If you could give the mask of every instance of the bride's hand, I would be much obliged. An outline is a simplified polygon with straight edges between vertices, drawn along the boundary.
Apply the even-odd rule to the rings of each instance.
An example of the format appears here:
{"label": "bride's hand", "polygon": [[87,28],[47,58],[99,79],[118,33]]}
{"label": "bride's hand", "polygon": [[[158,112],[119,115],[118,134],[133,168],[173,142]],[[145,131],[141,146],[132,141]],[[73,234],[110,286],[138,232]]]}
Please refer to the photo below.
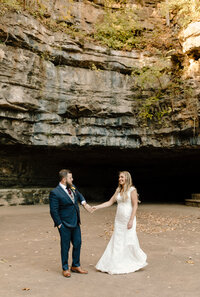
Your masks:
{"label": "bride's hand", "polygon": [[92,206],[91,213],[92,211],[92,213],[98,209],[97,206]]}
{"label": "bride's hand", "polygon": [[127,228],[130,229],[131,229],[133,225],[133,221],[131,220],[130,220],[127,225]]}

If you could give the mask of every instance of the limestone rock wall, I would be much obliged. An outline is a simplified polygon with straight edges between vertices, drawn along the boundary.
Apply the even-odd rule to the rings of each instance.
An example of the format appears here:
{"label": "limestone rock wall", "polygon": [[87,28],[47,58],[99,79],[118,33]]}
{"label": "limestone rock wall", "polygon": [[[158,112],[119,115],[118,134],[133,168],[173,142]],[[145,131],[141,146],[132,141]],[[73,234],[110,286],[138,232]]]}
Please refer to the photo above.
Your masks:
{"label": "limestone rock wall", "polygon": [[0,189],[0,206],[8,206],[38,204],[45,204],[49,203],[49,192],[53,189],[49,188],[42,188],[44,189],[38,188],[27,188],[25,189]]}
{"label": "limestone rock wall", "polygon": [[[152,121],[146,127],[142,125],[139,113],[142,103],[148,95],[149,90],[144,91],[144,96],[140,97],[134,78],[131,74],[133,68],[140,68],[153,65],[159,61],[165,64],[168,68],[172,67],[170,56],[153,55],[146,51],[135,50],[128,52],[111,50],[104,47],[86,42],[81,44],[62,32],[58,33],[49,31],[34,18],[26,13],[11,12],[1,17],[0,28],[1,37],[0,52],[0,142],[3,146],[16,144],[32,146],[50,146],[56,147],[65,146],[118,147],[122,148],[161,147],[169,148],[174,147],[198,147],[200,143],[199,132],[199,56],[199,24],[190,25],[196,27],[191,34],[183,31],[183,54],[191,65],[185,70],[195,94],[189,99],[182,96],[174,97],[173,112],[166,117],[164,126]],[[80,2],[76,2],[75,7],[79,4],[79,17],[82,12],[82,19],[87,20],[85,13],[86,9],[82,10]],[[92,6],[96,14],[101,14],[99,7]],[[171,78],[165,76],[162,83],[167,83]],[[168,105],[167,96],[166,101],[162,103],[164,107]],[[156,90],[158,85],[151,86]],[[192,52],[194,58],[190,58]]]}

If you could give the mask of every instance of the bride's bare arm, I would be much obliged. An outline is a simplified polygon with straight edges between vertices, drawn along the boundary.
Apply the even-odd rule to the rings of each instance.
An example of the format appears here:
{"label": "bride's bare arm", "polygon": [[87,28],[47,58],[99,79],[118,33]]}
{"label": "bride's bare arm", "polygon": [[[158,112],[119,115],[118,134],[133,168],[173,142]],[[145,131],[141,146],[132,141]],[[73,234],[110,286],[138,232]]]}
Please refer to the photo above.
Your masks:
{"label": "bride's bare arm", "polygon": [[133,224],[134,217],[135,217],[138,206],[138,196],[137,191],[136,189],[132,191],[131,194],[132,210],[132,211],[129,222],[128,223],[127,228],[130,229],[132,228]]}
{"label": "bride's bare arm", "polygon": [[108,199],[108,201],[98,205],[92,207],[92,210],[95,211],[95,210],[108,207],[112,205],[116,202],[116,191],[115,193],[110,199],[109,201]]}

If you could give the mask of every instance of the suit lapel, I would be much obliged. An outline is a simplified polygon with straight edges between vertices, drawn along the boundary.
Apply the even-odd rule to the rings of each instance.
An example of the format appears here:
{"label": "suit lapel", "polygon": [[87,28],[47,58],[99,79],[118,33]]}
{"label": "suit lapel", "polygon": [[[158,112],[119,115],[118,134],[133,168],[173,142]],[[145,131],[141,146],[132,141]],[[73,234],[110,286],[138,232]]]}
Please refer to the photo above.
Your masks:
{"label": "suit lapel", "polygon": [[60,192],[62,192],[63,196],[64,194],[66,198],[72,203],[73,203],[72,199],[70,197],[59,184],[58,187],[57,187]]}

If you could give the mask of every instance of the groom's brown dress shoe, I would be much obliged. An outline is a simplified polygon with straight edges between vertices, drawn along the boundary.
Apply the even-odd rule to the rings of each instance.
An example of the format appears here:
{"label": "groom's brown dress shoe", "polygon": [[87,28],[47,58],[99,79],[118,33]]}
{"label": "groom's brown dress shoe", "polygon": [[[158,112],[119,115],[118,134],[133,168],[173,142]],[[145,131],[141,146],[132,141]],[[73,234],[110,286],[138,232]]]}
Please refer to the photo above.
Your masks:
{"label": "groom's brown dress shoe", "polygon": [[62,275],[63,273],[63,276],[68,278],[71,277],[71,274],[69,270],[63,270]]}
{"label": "groom's brown dress shoe", "polygon": [[79,266],[80,267],[71,267],[71,271],[77,273],[84,274],[88,274],[88,271],[84,270]]}

